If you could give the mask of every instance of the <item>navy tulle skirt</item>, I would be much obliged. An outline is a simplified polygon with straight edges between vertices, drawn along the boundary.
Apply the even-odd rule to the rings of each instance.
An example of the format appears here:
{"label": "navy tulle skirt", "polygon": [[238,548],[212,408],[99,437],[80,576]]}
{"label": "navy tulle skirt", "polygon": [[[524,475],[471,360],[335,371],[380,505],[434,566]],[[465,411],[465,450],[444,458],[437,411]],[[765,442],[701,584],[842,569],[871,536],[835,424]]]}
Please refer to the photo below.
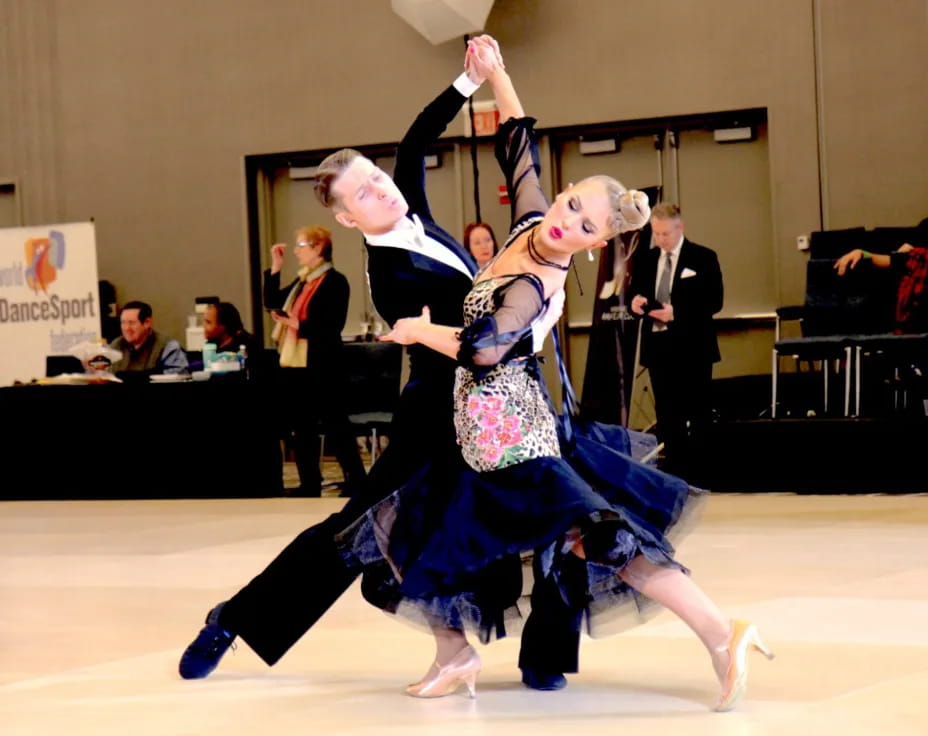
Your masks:
{"label": "navy tulle skirt", "polygon": [[[586,612],[587,632],[615,631],[614,618],[625,608],[642,617],[647,601],[621,581],[617,574],[639,553],[656,564],[684,569],[675,559],[670,539],[704,494],[680,479],[633,458],[640,433],[630,433],[618,426],[578,425],[562,457],[541,457],[491,472],[477,472],[465,464],[457,448],[450,448],[446,457],[434,457],[411,480],[337,536],[337,542],[348,564],[363,569],[362,590],[366,600],[386,611],[427,627],[447,627],[475,632],[483,642],[519,632],[527,611],[523,573],[531,574],[530,556],[540,555],[540,573],[553,576],[567,604]],[[565,555],[570,554],[570,536],[582,533],[586,565],[563,565]]]}

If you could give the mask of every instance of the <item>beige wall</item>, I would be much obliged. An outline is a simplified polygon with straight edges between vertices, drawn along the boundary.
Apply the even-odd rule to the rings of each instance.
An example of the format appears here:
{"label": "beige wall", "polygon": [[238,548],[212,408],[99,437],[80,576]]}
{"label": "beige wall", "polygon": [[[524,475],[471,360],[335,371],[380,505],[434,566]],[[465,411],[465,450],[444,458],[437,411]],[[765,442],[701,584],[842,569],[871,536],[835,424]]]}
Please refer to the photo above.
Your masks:
{"label": "beige wall", "polygon": [[879,2],[826,0],[821,3],[821,68],[824,129],[823,159],[825,166],[823,186],[827,194],[824,216],[827,226],[834,229],[863,225],[868,227],[915,224],[928,215],[928,43],[928,2],[917,0],[887,0]]}
{"label": "beige wall", "polygon": [[[434,47],[391,12],[387,0],[0,0],[0,179],[17,181],[25,224],[96,219],[100,276],[116,283],[121,301],[141,297],[153,302],[159,327],[179,335],[196,294],[218,294],[243,306],[250,300],[245,229],[243,157],[248,154],[395,141],[418,109],[457,72],[463,50],[459,40]],[[771,204],[779,303],[793,303],[803,295],[804,257],[796,252],[795,235],[820,228],[819,139],[825,171],[823,208],[828,226],[913,224],[928,213],[926,114],[926,5],[924,0],[664,0],[660,3],[619,3],[612,0],[499,0],[486,28],[499,38],[524,101],[543,127],[758,107],[768,108]]]}

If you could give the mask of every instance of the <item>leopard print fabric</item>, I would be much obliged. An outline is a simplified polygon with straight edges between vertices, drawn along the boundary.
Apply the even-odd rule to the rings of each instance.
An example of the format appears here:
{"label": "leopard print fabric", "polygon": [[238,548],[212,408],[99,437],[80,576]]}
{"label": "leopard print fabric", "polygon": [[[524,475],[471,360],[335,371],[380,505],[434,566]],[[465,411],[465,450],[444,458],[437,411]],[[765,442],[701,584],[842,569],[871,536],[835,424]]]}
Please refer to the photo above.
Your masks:
{"label": "leopard print fabric", "polygon": [[[539,457],[560,457],[555,421],[539,381],[534,375],[533,357],[515,359],[498,364],[478,380],[469,368],[458,367],[456,373],[454,411],[455,426],[463,457],[470,467],[481,472],[499,469]],[[489,279],[476,284],[464,301],[464,318],[467,325],[493,311],[495,291],[516,277],[504,276]]]}

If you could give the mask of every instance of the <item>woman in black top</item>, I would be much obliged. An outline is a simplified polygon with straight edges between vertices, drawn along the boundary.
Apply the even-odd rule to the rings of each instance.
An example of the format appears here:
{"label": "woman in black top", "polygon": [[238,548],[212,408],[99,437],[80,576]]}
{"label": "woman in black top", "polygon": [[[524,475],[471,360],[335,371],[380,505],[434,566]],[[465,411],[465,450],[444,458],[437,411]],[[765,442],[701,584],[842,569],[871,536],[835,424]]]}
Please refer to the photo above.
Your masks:
{"label": "woman in black top", "polygon": [[280,242],[271,247],[272,266],[264,274],[264,306],[270,310],[276,325],[272,334],[278,347],[281,382],[285,397],[282,409],[285,430],[292,435],[292,445],[301,481],[300,495],[320,497],[322,478],[319,466],[319,434],[323,434],[331,440],[335,454],[345,474],[345,488],[349,496],[358,493],[366,475],[345,407],[346,378],[343,368],[341,333],[346,321],[350,290],[347,279],[333,267],[331,232],[322,226],[308,226],[297,229],[293,252],[300,266],[296,278],[283,288],[280,277],[287,245]]}

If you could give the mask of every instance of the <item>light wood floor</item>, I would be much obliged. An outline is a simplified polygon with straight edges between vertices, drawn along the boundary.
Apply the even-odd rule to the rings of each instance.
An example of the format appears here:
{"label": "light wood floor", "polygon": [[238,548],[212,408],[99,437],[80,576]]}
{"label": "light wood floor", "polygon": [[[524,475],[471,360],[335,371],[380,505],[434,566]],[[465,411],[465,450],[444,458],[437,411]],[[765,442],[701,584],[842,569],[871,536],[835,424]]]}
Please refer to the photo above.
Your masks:
{"label": "light wood floor", "polygon": [[712,498],[698,526],[681,545],[678,557],[693,569],[695,579],[733,615],[754,620],[778,659],[753,658],[748,696],[736,713],[709,713],[716,689],[708,658],[696,640],[669,613],[612,638],[582,641],[581,674],[571,676],[568,689],[550,694],[530,691],[518,684],[517,641],[504,641],[480,649],[484,665],[475,702],[459,695],[426,702],[403,696],[402,686],[420,676],[433,654],[429,638],[367,606],[354,586],[316,627],[274,668],[268,668],[242,643],[206,681],[180,681],[176,662],[212,605],[238,589],[299,531],[338,507],[341,499],[301,499],[84,502],[7,502],[0,505],[0,734],[139,735],[368,734],[380,736],[432,734],[572,735],[700,734],[928,734],[928,499],[924,496],[860,496],[721,495]]}

